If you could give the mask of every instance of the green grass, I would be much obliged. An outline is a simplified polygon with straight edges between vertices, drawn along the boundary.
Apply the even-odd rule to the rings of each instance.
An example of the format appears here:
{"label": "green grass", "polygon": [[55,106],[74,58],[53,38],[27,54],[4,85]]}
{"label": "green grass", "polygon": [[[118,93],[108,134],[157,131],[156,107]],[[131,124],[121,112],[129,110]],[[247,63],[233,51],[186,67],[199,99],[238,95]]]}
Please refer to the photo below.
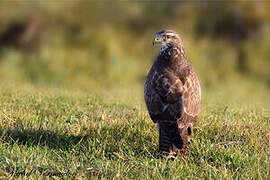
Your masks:
{"label": "green grass", "polygon": [[195,126],[193,141],[188,153],[183,159],[179,157],[174,162],[158,158],[158,134],[155,126],[150,120],[142,100],[141,88],[133,89],[134,93],[127,89],[125,93],[117,93],[112,90],[112,94],[106,92],[96,93],[79,90],[68,90],[48,88],[40,88],[24,85],[10,86],[6,87],[2,84],[0,90],[0,178],[17,178],[32,179],[49,177],[71,179],[101,178],[116,179],[138,178],[143,179],[199,179],[203,178],[212,179],[270,179],[270,118],[266,114],[264,109],[256,106],[227,104],[227,102],[219,102],[214,93],[206,91],[202,105],[202,110]]}
{"label": "green grass", "polygon": [[[43,179],[47,178],[64,179],[87,179],[91,178],[119,179],[270,179],[270,61],[270,34],[265,31],[248,39],[243,43],[248,69],[246,74],[240,73],[237,64],[237,52],[235,43],[223,39],[207,37],[197,38],[195,30],[198,10],[193,3],[189,5],[180,4],[174,7],[159,4],[155,14],[148,10],[153,9],[152,4],[142,3],[129,6],[125,3],[96,3],[76,0],[76,3],[37,3],[44,27],[41,33],[41,45],[34,51],[25,51],[7,47],[0,52],[0,179]],[[153,35],[162,28],[173,29],[179,33],[183,41],[189,60],[199,76],[203,88],[201,112],[195,126],[192,143],[187,154],[183,159],[179,157],[174,162],[158,158],[158,133],[155,125],[150,119],[143,100],[143,84],[145,77],[159,49],[151,46]],[[1,34],[11,24],[27,17],[33,7],[23,1],[8,3],[0,1]],[[248,16],[258,18],[265,16],[266,20],[268,15],[264,13],[259,16],[247,13]],[[252,12],[248,7],[245,11]],[[168,15],[168,8],[172,10]],[[266,28],[269,23],[265,22]]]}

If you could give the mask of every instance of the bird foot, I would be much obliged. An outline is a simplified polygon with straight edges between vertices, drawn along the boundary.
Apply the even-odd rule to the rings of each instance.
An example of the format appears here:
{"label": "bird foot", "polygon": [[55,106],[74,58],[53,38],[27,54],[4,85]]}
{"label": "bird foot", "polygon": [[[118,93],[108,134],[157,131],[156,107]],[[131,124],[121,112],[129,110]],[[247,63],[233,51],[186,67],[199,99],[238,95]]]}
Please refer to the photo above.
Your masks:
{"label": "bird foot", "polygon": [[177,153],[173,152],[162,152],[161,155],[161,157],[169,160],[173,160],[176,159],[177,155]]}

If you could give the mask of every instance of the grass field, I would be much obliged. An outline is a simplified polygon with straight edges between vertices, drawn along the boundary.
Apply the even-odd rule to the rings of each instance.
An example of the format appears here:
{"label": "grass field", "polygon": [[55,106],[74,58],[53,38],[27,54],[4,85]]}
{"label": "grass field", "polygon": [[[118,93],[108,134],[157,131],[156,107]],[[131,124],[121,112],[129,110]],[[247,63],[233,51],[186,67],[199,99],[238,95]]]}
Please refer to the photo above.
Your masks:
{"label": "grass field", "polygon": [[[80,0],[73,1],[11,0],[2,1],[0,3],[0,39],[7,39],[0,46],[0,179],[156,179],[255,179],[270,180],[270,12],[270,7],[267,1],[233,2],[229,1],[216,3],[211,1],[201,2],[172,1],[168,3],[163,2],[125,1],[100,2]],[[145,77],[159,51],[157,47],[152,46],[154,34],[162,29],[172,29],[180,34],[189,60],[199,76],[202,87],[202,96],[201,111],[194,128],[193,141],[185,157],[179,157],[174,161],[159,158],[158,145],[158,134],[156,126],[151,120],[146,109],[143,96],[143,86]],[[17,34],[18,23],[24,25],[28,33]]]}
{"label": "grass field", "polygon": [[[195,125],[193,141],[188,153],[183,159],[179,157],[174,161],[158,158],[158,134],[155,126],[151,121],[147,113],[143,100],[141,86],[131,89],[122,90],[122,92],[112,89],[111,92],[104,91],[66,90],[59,88],[43,88],[22,84],[5,86],[2,84],[0,88],[0,178],[14,178],[35,179],[39,178],[74,179],[100,178],[117,179],[137,178],[142,179],[200,179],[204,178],[211,179],[270,179],[270,120],[268,112],[260,106],[239,103],[242,99],[234,100],[230,102],[228,97],[231,92],[238,93],[234,89],[222,88],[218,89],[205,91],[200,115]],[[247,99],[245,94],[241,91],[243,99]]]}

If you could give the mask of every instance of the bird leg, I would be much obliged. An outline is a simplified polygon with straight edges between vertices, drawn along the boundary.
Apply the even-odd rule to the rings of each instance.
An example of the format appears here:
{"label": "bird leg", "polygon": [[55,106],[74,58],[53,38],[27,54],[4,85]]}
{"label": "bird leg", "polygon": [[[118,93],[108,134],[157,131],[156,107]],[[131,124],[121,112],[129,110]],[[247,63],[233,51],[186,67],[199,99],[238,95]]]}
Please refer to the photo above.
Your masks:
{"label": "bird leg", "polygon": [[180,151],[181,155],[184,155],[187,149],[188,135],[187,128],[185,124],[181,121],[178,122],[178,127],[179,135],[181,136],[183,143],[182,147]]}

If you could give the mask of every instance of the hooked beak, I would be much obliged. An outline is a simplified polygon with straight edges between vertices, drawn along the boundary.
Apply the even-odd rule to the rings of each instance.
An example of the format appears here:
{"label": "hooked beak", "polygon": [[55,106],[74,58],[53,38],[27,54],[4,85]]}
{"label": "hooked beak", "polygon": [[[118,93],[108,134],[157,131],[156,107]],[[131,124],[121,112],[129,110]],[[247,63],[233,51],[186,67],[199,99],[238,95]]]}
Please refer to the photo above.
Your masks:
{"label": "hooked beak", "polygon": [[158,36],[155,36],[155,37],[152,43],[153,43],[153,47],[156,43],[162,42],[161,41]]}

